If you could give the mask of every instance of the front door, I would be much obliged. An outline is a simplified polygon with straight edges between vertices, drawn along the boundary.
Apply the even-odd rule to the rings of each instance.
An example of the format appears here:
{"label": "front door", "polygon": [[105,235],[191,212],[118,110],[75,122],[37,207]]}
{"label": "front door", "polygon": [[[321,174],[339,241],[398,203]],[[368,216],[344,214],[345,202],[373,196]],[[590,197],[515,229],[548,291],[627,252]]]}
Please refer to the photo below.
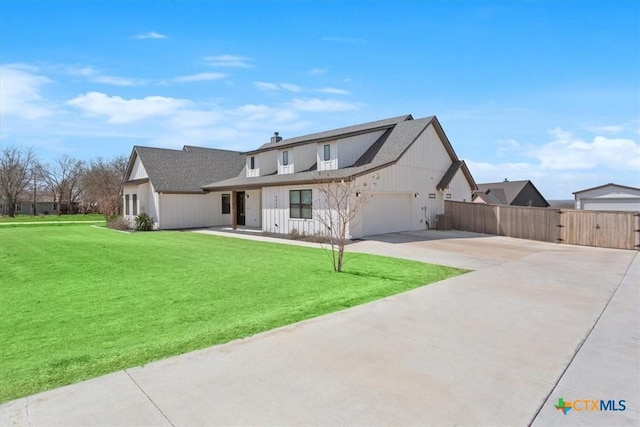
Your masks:
{"label": "front door", "polygon": [[245,191],[240,191],[236,193],[236,221],[237,225],[245,225]]}

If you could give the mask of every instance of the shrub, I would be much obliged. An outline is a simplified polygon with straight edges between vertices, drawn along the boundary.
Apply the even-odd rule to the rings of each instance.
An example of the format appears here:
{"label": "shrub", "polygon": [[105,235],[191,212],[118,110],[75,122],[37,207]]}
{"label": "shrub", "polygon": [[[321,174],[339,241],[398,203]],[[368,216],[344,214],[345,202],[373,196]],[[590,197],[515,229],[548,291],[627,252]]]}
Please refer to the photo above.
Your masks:
{"label": "shrub", "polygon": [[149,231],[153,230],[154,226],[154,221],[152,217],[145,213],[141,213],[135,217],[135,229],[138,231]]}
{"label": "shrub", "polygon": [[118,230],[125,231],[130,229],[130,225],[128,221],[124,218],[123,217],[111,216],[107,222],[107,226],[108,228]]}

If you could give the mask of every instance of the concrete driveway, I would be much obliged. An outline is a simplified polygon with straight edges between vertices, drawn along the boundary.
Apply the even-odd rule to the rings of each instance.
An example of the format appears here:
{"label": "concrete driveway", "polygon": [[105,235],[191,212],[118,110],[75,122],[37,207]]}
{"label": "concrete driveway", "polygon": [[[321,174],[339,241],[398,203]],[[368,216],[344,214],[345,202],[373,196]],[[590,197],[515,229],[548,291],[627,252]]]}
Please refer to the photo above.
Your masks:
{"label": "concrete driveway", "polygon": [[[387,235],[350,244],[349,251],[383,254],[473,269],[471,273],[378,301],[222,345],[178,356],[0,405],[0,424],[6,425],[316,425],[546,425],[550,424],[637,425],[640,421],[639,363],[640,259],[637,252],[559,245],[459,232],[422,232]],[[553,407],[561,396],[567,402],[581,399],[626,400],[626,411],[579,411],[579,405],[565,415]]]}

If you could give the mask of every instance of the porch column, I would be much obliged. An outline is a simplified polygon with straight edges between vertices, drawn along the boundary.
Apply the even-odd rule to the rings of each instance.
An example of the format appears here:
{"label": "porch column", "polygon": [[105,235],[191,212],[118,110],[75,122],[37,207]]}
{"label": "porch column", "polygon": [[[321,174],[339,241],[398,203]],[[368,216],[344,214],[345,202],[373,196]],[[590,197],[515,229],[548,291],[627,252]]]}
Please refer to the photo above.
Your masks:
{"label": "porch column", "polygon": [[237,229],[237,193],[236,191],[232,191],[231,196],[231,211],[232,225],[232,229],[235,230]]}

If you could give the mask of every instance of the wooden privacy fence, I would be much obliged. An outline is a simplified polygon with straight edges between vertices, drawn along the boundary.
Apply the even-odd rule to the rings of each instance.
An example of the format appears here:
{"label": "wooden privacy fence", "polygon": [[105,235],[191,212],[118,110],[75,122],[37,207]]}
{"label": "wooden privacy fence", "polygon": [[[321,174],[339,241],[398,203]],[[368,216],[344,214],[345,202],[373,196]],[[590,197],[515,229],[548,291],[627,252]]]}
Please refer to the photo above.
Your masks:
{"label": "wooden privacy fence", "polygon": [[640,249],[640,214],[636,212],[611,212],[508,206],[490,205],[476,203],[445,201],[445,214],[452,216],[453,228],[459,230],[519,238],[549,242],[622,249]]}

